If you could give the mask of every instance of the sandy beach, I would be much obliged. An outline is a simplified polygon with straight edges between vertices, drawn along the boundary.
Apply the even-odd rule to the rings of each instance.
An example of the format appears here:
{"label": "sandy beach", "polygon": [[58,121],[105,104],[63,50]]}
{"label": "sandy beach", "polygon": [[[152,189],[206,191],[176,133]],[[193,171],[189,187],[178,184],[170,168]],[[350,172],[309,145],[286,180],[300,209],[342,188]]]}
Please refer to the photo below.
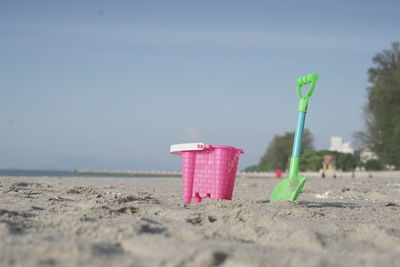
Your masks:
{"label": "sandy beach", "polygon": [[53,177],[23,178],[0,177],[0,266],[396,266],[400,260],[400,175],[369,177],[309,178],[298,201],[270,203],[267,199],[277,180],[270,178],[237,178],[232,201],[205,199],[199,204],[183,205],[181,197],[181,178],[63,178]]}

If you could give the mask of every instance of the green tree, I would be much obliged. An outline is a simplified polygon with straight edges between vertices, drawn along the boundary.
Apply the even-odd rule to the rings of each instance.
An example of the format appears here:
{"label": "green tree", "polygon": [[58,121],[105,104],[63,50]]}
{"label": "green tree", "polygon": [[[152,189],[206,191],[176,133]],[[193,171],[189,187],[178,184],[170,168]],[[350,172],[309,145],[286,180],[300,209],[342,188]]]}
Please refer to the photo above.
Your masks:
{"label": "green tree", "polygon": [[376,55],[373,59],[374,66],[368,70],[369,77],[369,81],[372,85],[367,89],[368,93],[368,102],[365,107],[366,132],[364,136],[360,135],[364,139],[364,143],[368,146],[376,153],[383,164],[388,164],[395,165],[398,169],[400,166],[400,77],[400,43],[392,43],[392,49],[384,51]]}
{"label": "green tree", "polygon": [[344,153],[337,152],[336,157],[336,168],[345,171],[351,171],[355,169],[357,165],[357,161],[355,157],[352,154]]}
{"label": "green tree", "polygon": [[247,172],[257,172],[258,170],[258,165],[253,165],[248,167],[247,167],[242,171]]}
{"label": "green tree", "polygon": [[330,155],[334,158],[336,167],[336,169],[344,171],[351,171],[355,169],[356,167],[360,165],[359,156],[359,154],[352,155],[352,154],[347,153],[343,153],[335,151],[322,150],[317,153],[321,156],[321,160],[325,155]]}
{"label": "green tree", "polygon": [[372,170],[381,170],[382,168],[378,160],[372,159],[370,160],[368,160],[365,164],[365,168],[367,171]]}
{"label": "green tree", "polygon": [[302,153],[300,165],[300,171],[317,171],[321,169],[322,167],[322,156],[316,151],[307,149]]}
{"label": "green tree", "polygon": [[[289,160],[291,156],[294,136],[294,132],[287,132],[282,135],[276,135],[273,139],[266,151],[264,155],[260,160],[258,167],[258,171],[270,171],[279,168],[285,171],[288,167]],[[304,129],[303,135],[302,146],[302,151],[305,151],[306,149],[313,150],[313,138],[312,134],[308,129]]]}

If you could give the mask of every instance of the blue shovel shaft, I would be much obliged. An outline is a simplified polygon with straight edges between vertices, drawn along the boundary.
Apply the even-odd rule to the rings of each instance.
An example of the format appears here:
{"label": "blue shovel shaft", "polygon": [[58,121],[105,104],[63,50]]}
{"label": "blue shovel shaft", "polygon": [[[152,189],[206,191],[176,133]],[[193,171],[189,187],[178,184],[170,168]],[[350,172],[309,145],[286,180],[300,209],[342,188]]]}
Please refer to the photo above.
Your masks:
{"label": "blue shovel shaft", "polygon": [[294,178],[298,176],[298,172],[300,160],[301,148],[303,131],[305,120],[306,113],[299,110],[298,114],[298,118],[297,123],[294,140],[292,153],[292,157],[290,162],[289,171],[289,178]]}
{"label": "blue shovel shaft", "polygon": [[304,112],[298,112],[298,118],[297,123],[294,140],[292,154],[292,158],[296,158],[300,157],[301,151],[302,138],[305,120],[306,113]]}

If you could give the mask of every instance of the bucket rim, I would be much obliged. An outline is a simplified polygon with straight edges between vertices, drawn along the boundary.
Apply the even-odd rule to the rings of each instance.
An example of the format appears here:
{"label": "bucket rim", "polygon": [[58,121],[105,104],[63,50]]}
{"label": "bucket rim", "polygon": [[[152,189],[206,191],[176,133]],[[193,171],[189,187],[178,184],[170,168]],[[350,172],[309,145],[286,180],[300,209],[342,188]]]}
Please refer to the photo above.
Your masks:
{"label": "bucket rim", "polygon": [[221,145],[207,145],[211,148],[217,148],[228,149],[235,150],[239,150],[242,155],[245,152],[242,149],[231,146]]}
{"label": "bucket rim", "polygon": [[209,149],[220,149],[237,150],[241,153],[239,154],[244,154],[244,152],[242,149],[231,146],[221,145],[212,145],[201,143],[183,143],[179,144],[175,144],[170,146],[170,153],[175,154],[180,154],[185,151],[197,151]]}

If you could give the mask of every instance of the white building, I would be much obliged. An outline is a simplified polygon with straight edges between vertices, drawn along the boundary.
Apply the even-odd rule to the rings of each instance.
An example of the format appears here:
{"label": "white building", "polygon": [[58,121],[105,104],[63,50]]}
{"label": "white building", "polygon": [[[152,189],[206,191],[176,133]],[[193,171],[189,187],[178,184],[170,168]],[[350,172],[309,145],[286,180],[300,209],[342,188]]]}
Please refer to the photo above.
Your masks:
{"label": "white building", "polygon": [[351,142],[344,142],[343,138],[341,137],[333,136],[335,137],[331,137],[331,142],[329,150],[331,151],[335,151],[339,152],[344,153],[354,154],[354,149],[352,146]]}
{"label": "white building", "polygon": [[368,161],[369,160],[377,160],[378,158],[378,156],[367,147],[363,147],[360,152],[360,161],[364,163]]}

